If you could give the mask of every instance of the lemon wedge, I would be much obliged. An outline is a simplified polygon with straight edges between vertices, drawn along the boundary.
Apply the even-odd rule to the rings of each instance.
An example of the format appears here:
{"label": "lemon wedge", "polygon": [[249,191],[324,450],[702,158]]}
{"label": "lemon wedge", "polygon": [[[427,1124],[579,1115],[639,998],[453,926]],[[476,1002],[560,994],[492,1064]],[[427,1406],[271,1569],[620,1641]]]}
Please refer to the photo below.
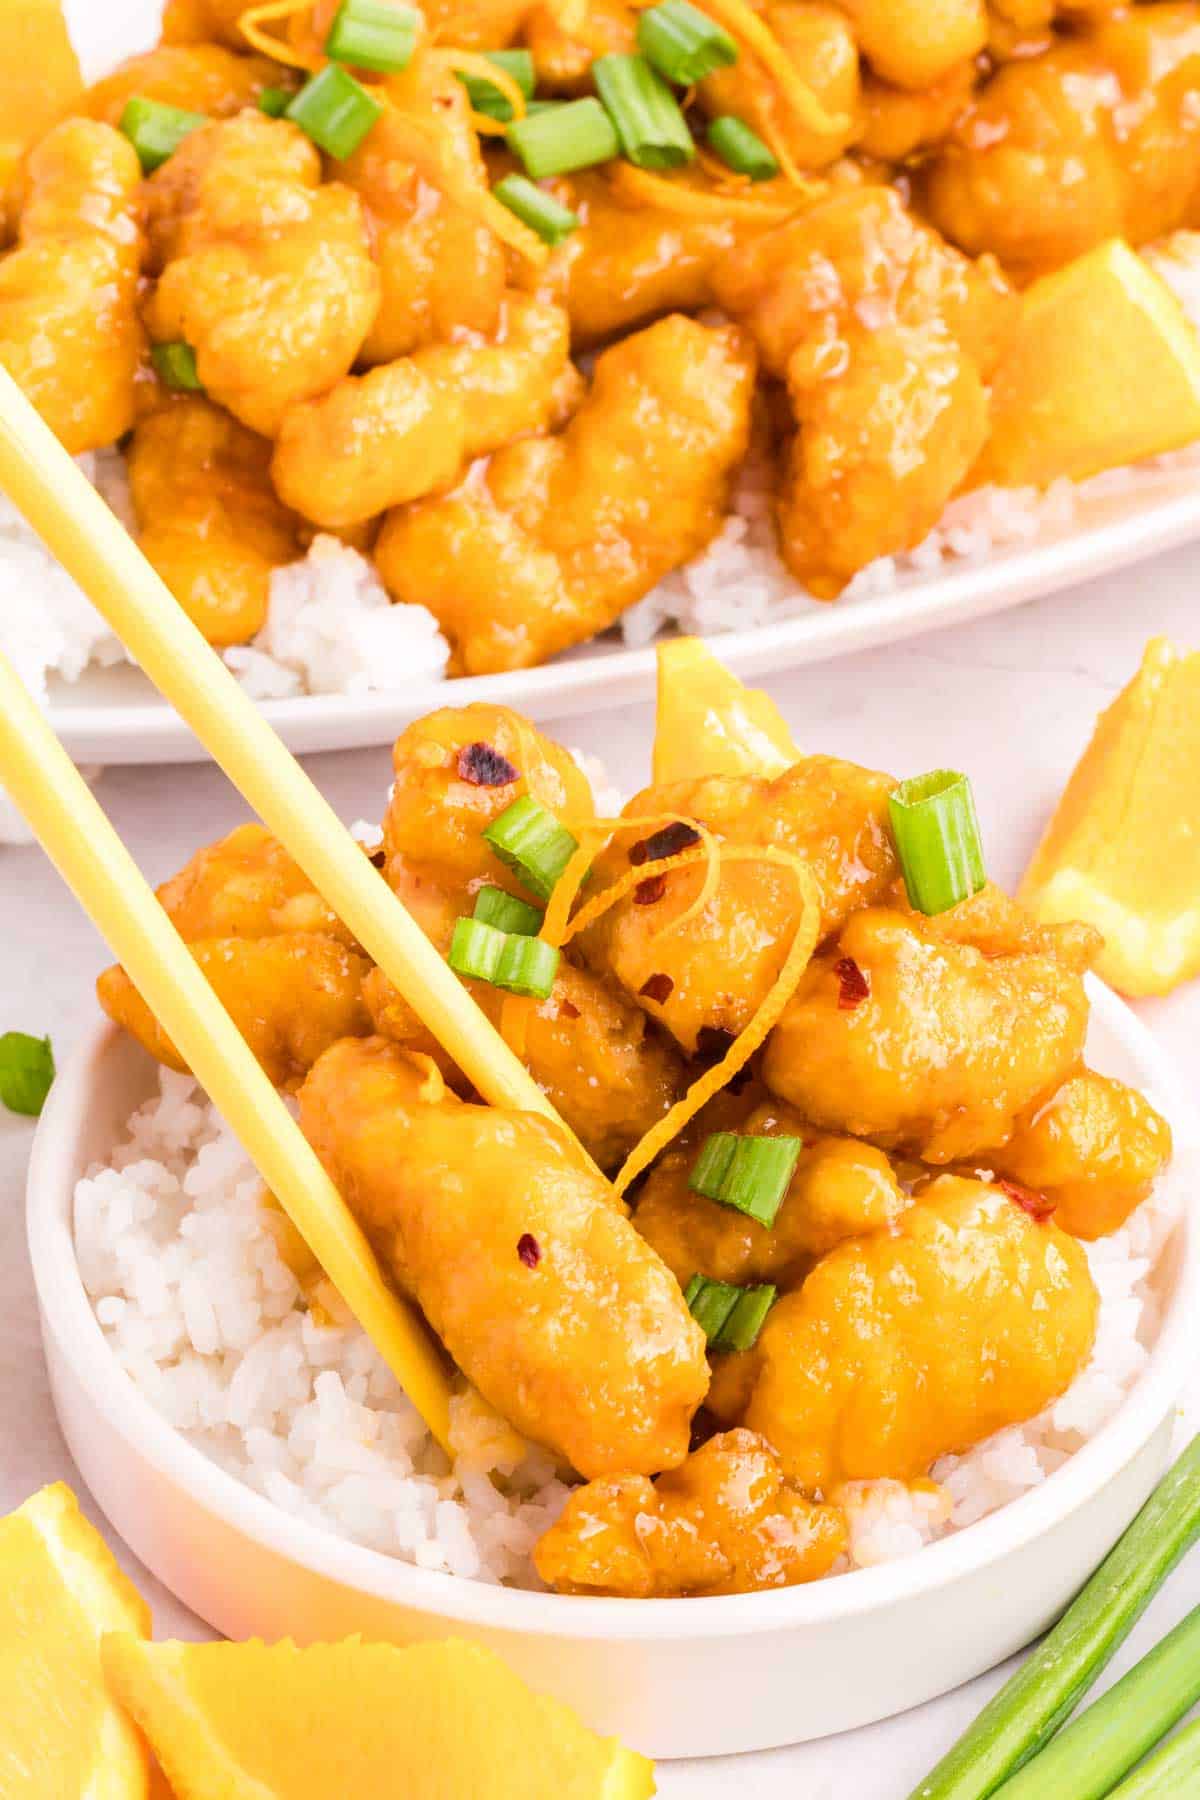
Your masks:
{"label": "lemon wedge", "polygon": [[130,1635],[114,1635],[104,1642],[104,1663],[112,1690],[146,1734],[179,1800],[334,1800],[334,1796],[403,1796],[408,1800],[645,1800],[655,1792],[652,1763],[586,1729],[568,1706],[535,1694],[491,1652],[456,1640],[401,1648],[355,1640],[301,1649],[292,1644],[152,1644]]}

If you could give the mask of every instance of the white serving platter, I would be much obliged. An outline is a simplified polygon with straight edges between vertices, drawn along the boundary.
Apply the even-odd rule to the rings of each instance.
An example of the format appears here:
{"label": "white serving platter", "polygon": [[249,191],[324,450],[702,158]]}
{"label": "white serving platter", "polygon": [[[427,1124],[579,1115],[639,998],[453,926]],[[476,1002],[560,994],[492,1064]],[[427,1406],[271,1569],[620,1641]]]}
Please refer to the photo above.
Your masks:
{"label": "white serving platter", "polygon": [[[904,639],[934,627],[980,617],[1117,570],[1200,536],[1200,471],[1195,466],[1145,470],[1127,485],[1081,492],[1073,526],[1045,532],[1034,541],[997,549],[984,560],[945,563],[933,573],[907,573],[894,591],[844,598],[831,605],[799,600],[797,613],[759,627],[712,638],[713,647],[729,666],[744,677],[774,673]],[[303,753],[386,744],[408,722],[436,705],[484,700],[514,705],[536,720],[559,718],[649,699],[654,683],[654,648],[624,649],[613,635],[534,670],[445,682],[424,681],[396,691],[302,697],[261,703],[263,711],[294,752]],[[125,668],[88,670],[76,684],[52,684],[51,721],[69,751],[80,761],[114,764],[203,761],[205,753],[184,724],[136,670]],[[154,41],[162,0],[67,0],[67,17],[89,74]]]}

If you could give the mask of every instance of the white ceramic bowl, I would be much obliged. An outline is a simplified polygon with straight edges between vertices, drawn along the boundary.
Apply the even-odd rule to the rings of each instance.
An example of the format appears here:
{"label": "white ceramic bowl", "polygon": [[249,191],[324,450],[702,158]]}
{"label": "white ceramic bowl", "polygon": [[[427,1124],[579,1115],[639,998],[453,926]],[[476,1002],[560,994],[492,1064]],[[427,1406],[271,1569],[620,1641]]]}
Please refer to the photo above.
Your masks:
{"label": "white ceramic bowl", "polygon": [[[492,1646],[535,1686],[573,1703],[589,1723],[661,1758],[729,1753],[804,1740],[877,1720],[947,1691],[1028,1643],[1061,1610],[1147,1497],[1168,1460],[1174,1407],[1193,1357],[1193,1322],[1200,1313],[1200,1229],[1189,1206],[1162,1257],[1163,1325],[1148,1365],[1118,1413],[1092,1441],[1042,1486],[978,1524],[905,1560],[797,1589],[710,1599],[644,1602],[513,1592],[411,1567],[298,1522],[222,1471],[160,1419],[114,1361],[84,1291],[73,1251],[73,1187],[90,1164],[107,1157],[128,1114],[153,1090],[152,1064],[132,1041],[108,1025],[96,1027],[57,1079],[38,1131],[29,1178],[28,1227],[48,1363],[60,1421],[83,1477],[118,1531],[161,1580],[202,1617],[227,1635],[327,1639],[353,1632],[398,1641],[459,1634]],[[1096,984],[1090,1056],[1099,1067],[1149,1088],[1173,1120],[1179,1145],[1173,1176],[1187,1194],[1196,1164],[1196,1131],[1171,1068],[1129,1009]]]}

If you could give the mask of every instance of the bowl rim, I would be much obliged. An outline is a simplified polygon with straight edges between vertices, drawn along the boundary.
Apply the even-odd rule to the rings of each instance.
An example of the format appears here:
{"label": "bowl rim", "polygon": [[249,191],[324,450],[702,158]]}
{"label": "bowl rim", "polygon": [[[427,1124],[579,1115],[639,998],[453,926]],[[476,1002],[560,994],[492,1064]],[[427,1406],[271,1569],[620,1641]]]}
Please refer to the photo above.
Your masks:
{"label": "bowl rim", "polygon": [[[1182,1205],[1175,1230],[1183,1237],[1175,1290],[1143,1370],[1113,1416],[1054,1475],[964,1530],[893,1561],[803,1586],[739,1595],[651,1600],[561,1595],[508,1588],[412,1565],[293,1517],[212,1461],[160,1415],[116,1362],[86,1293],[75,1254],[73,1231],[74,1166],[80,1128],[87,1115],[96,1067],[123,1034],[110,1021],[98,1019],[84,1035],[56,1079],[35,1135],[27,1180],[27,1234],[43,1330],[54,1338],[97,1414],[166,1480],[231,1529],[281,1558],[371,1597],[484,1630],[596,1640],[665,1640],[746,1635],[818,1626],[918,1598],[1001,1561],[1060,1523],[1093,1496],[1141,1449],[1177,1402],[1200,1332],[1200,1217],[1191,1203]],[[1171,1060],[1125,1003],[1094,977],[1087,978],[1095,1017],[1139,1065],[1143,1084],[1164,1102],[1174,1130],[1185,1127],[1185,1142],[1171,1178],[1181,1182],[1200,1126]]]}

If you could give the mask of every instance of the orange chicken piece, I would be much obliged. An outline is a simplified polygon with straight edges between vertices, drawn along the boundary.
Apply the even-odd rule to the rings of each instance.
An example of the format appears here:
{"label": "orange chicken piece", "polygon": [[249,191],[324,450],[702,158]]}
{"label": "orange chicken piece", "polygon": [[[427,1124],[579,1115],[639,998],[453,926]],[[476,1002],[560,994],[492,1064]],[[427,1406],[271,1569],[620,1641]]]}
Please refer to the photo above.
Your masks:
{"label": "orange chicken piece", "polygon": [[54,127],[29,156],[18,247],[0,258],[0,360],[72,455],[113,444],[133,423],[135,378],[144,341],[137,313],[137,292],[143,245],[138,222],[140,163],[129,141],[105,124],[73,117]]}
{"label": "orange chicken piece", "polygon": [[940,1455],[966,1450],[1006,1426],[1029,1420],[1065,1391],[1092,1354],[1099,1302],[1082,1248],[1052,1222],[1036,1220],[998,1187],[942,1175],[889,1231],[845,1243],[820,1262],[800,1288],[776,1302],[753,1350],[730,1358],[715,1380],[709,1404],[724,1420],[730,1398],[749,1394],[743,1422],[772,1443],[785,1473],[805,1488],[830,1494],[845,1480],[922,1478]]}
{"label": "orange chicken piece", "polygon": [[773,147],[781,147],[799,170],[817,170],[835,162],[856,140],[861,130],[859,56],[851,21],[842,8],[825,0],[779,0],[760,9],[764,24],[797,68],[818,104],[839,129],[817,133],[797,118],[791,108],[780,103],[775,81],[751,55],[741,54],[736,63],[708,77],[698,87],[700,103],[711,117],[731,114],[743,120]]}
{"label": "orange chicken piece", "polygon": [[708,1377],[704,1340],[672,1276],[634,1230],[607,1184],[584,1165],[560,1129],[539,1116],[461,1102],[445,1089],[429,1064],[377,1039],[338,1043],[315,1064],[301,1093],[301,1125],[400,1289],[416,1300],[458,1366],[491,1404],[522,1433],[559,1454],[587,1477],[654,1472],[680,1464],[687,1454],[691,1414],[705,1393]]}
{"label": "orange chicken piece", "polygon": [[156,342],[183,340],[193,347],[204,390],[252,430],[274,437],[289,407],[324,391],[349,373],[378,310],[380,288],[363,207],[357,195],[340,182],[321,183],[321,159],[313,143],[291,123],[248,110],[231,119],[214,122],[192,133],[147,184],[152,240],[164,268],[145,317]]}
{"label": "orange chicken piece", "polygon": [[127,458],[141,547],[189,616],[213,645],[243,644],[261,628],[267,615],[271,571],[301,556],[297,520],[279,500],[270,480],[271,445],[201,396],[177,395],[138,422]]}
{"label": "orange chicken piece", "polygon": [[455,672],[477,674],[531,666],[609,626],[671,570],[698,554],[719,530],[725,514],[731,478],[748,445],[755,369],[752,354],[739,333],[673,315],[610,348],[598,361],[590,391],[563,432],[509,446],[471,474],[458,491],[388,514],[376,546],[376,566],[393,597],[429,606],[452,643]]}
{"label": "orange chicken piece", "polygon": [[845,1519],[837,1507],[813,1504],[783,1473],[769,1443],[749,1430],[734,1430],[710,1439],[678,1468],[653,1481],[631,1475],[591,1483],[573,1492],[562,1515],[535,1547],[534,1562],[542,1579],[560,1592],[605,1594],[641,1598],[746,1592],[801,1584],[826,1574],[847,1545]]}
{"label": "orange chicken piece", "polygon": [[958,64],[972,58],[986,47],[988,24],[984,0],[839,0],[850,20],[861,52],[881,79],[903,88],[921,91],[936,85]]}
{"label": "orange chicken piece", "polygon": [[214,117],[228,116],[255,104],[264,88],[279,82],[279,68],[261,56],[238,55],[215,43],[198,43],[194,45],[164,45],[127,59],[87,90],[82,104],[89,115],[117,127],[129,99],[140,97]]}

